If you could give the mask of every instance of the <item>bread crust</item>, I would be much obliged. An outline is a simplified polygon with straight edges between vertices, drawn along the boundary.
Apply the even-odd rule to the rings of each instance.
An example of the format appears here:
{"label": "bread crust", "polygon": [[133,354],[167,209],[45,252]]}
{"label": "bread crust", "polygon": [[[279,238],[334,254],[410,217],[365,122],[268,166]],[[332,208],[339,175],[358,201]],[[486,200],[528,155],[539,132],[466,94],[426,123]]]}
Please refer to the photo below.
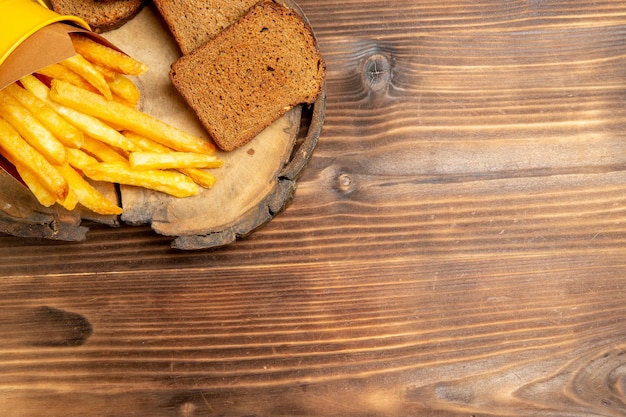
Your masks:
{"label": "bread crust", "polygon": [[326,72],[325,63],[318,49],[312,30],[296,12],[280,4],[272,2],[259,2],[245,16],[191,53],[182,57],[172,64],[170,77],[174,85],[197,115],[199,119],[214,141],[222,150],[230,151],[246,144],[274,121],[298,104],[315,102],[321,92]]}
{"label": "bread crust", "polygon": [[183,54],[188,54],[246,14],[251,7],[260,0],[153,0],[154,4],[164,20]]}
{"label": "bread crust", "polygon": [[103,1],[87,0],[51,0],[51,5],[53,10],[60,14],[77,16],[85,20],[93,31],[97,33],[103,33],[120,27],[138,14],[145,4],[145,0],[107,0]]}

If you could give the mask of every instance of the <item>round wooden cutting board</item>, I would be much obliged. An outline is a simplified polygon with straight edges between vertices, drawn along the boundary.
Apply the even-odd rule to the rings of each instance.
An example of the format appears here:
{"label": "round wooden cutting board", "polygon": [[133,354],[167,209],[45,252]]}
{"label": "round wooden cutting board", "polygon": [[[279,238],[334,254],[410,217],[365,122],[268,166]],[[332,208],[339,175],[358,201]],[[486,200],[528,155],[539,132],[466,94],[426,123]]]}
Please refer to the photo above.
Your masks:
{"label": "round wooden cutting board", "polygon": [[[320,133],[325,105],[325,90],[311,108],[296,107],[271,125],[245,146],[230,152],[218,152],[218,156],[226,162],[222,168],[210,171],[218,178],[213,189],[203,189],[197,196],[180,199],[147,189],[125,186],[121,186],[121,197],[124,213],[121,218],[124,223],[136,225],[149,223],[157,233],[175,237],[172,244],[175,248],[186,249],[209,248],[228,244],[265,224],[288,204],[294,194],[297,177],[311,155]],[[143,111],[190,132],[207,137],[196,117],[173,87],[169,78],[170,65],[181,55],[178,48],[157,12],[151,7],[147,7],[136,17],[120,29],[103,35],[125,52],[147,64],[150,70],[137,81],[143,95],[141,105]],[[291,1],[283,2],[302,15],[302,11]]]}
{"label": "round wooden cutting board", "polygon": [[[251,233],[268,222],[292,200],[296,186],[296,179],[308,161],[316,145],[323,121],[325,105],[325,87],[319,98],[312,106],[297,106],[267,128],[248,144],[234,151],[217,153],[224,162],[223,168],[211,170],[218,180],[212,189],[204,189],[196,196],[180,199],[158,192],[130,186],[121,186],[122,222],[131,225],[150,225],[156,233],[173,237],[172,247],[183,249],[203,249],[225,245]],[[174,88],[169,79],[170,65],[181,55],[177,45],[155,8],[151,5],[145,7],[134,19],[115,31],[107,32],[103,36],[123,51],[147,64],[150,70],[134,80],[142,93],[141,110],[184,130],[202,137],[208,137],[193,112]],[[109,216],[99,216],[82,212],[70,217],[70,227],[63,229],[63,223],[68,222],[68,215],[62,210],[46,210],[46,221],[27,219],[28,228],[10,226],[23,223],[16,216],[10,216],[1,230],[19,236],[40,237],[64,240],[85,240],[86,228],[79,225],[79,218],[116,225],[120,219]],[[302,14],[298,6],[291,1],[285,0],[284,4]],[[43,233],[49,229],[69,230],[64,233]]]}

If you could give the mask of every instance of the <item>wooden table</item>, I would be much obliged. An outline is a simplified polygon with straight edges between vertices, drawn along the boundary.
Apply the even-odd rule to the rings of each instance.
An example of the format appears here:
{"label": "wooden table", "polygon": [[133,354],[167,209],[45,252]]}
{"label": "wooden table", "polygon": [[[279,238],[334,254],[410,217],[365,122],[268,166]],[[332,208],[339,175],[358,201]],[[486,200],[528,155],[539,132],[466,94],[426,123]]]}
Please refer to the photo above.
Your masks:
{"label": "wooden table", "polygon": [[388,3],[370,0],[299,0],[312,23],[328,65],[326,121],[315,154],[304,171],[293,203],[267,226],[246,239],[222,249],[193,252],[172,250],[169,240],[146,228],[93,226],[86,242],[78,244],[0,237],[0,415],[5,416],[463,416],[626,416],[626,25],[626,3],[620,0],[512,1],[408,0]]}

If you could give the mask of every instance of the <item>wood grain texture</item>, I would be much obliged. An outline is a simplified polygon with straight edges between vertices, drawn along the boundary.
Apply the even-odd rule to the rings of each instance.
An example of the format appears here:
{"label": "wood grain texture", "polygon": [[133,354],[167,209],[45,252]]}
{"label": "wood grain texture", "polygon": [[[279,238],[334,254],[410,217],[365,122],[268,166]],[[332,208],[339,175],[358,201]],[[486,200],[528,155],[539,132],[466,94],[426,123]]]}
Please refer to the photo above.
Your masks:
{"label": "wood grain texture", "polygon": [[371,1],[299,0],[315,30],[328,65],[326,121],[315,154],[302,173],[293,203],[264,228],[231,246],[212,251],[180,252],[169,248],[169,240],[141,227],[92,226],[87,241],[79,245],[0,236],[0,408],[2,416],[463,416],[626,416],[626,178],[625,167],[626,3],[619,1],[407,1],[390,4]]}

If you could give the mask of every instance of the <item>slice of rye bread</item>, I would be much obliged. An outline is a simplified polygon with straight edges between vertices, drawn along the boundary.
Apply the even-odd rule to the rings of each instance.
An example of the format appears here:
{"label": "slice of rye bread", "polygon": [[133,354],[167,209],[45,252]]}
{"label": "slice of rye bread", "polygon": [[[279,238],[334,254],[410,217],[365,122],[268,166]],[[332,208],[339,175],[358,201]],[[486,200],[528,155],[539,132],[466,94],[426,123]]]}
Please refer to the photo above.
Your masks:
{"label": "slice of rye bread", "polygon": [[144,5],[145,0],[109,0],[105,1],[85,0],[51,0],[51,5],[53,10],[60,14],[77,16],[83,18],[94,32],[101,33],[118,28],[138,14]]}
{"label": "slice of rye bread", "polygon": [[190,54],[183,56],[172,64],[170,77],[174,85],[197,115],[202,124],[215,142],[222,150],[229,151],[244,145],[295,105],[315,102],[321,92],[326,72],[325,64],[310,28],[295,11],[274,2],[259,2],[246,15]]}
{"label": "slice of rye bread", "polygon": [[170,30],[182,53],[187,54],[203,44],[244,15],[258,0],[154,0],[153,2]]}

